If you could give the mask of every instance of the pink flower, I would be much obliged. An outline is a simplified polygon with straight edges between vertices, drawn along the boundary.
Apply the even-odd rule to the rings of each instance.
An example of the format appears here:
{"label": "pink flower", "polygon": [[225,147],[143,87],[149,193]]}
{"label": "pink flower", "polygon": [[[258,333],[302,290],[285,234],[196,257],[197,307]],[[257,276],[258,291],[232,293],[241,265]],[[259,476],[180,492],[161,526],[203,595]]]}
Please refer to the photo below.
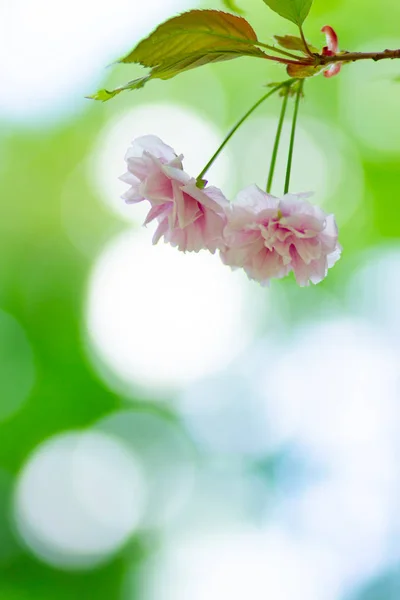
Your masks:
{"label": "pink flower", "polygon": [[128,203],[136,203],[146,200],[150,202],[151,207],[144,224],[146,225],[155,219],[159,223],[153,238],[153,244],[157,243],[161,237],[167,242],[183,251],[198,251],[204,248],[214,253],[218,249],[224,249],[223,230],[226,223],[225,210],[228,203],[221,191],[216,187],[197,188],[195,179],[190,177],[182,168],[183,155],[177,156],[173,149],[165,144],[156,136],[148,135],[136,139],[128,150],[125,159],[129,170],[120,178],[132,187],[122,196]]}
{"label": "pink flower", "polygon": [[320,209],[305,200],[310,194],[288,194],[280,199],[267,194],[256,186],[250,186],[239,193],[237,199],[227,210],[228,222],[224,232],[227,245],[227,249],[221,252],[221,257],[224,263],[234,268],[242,267],[250,278],[267,285],[272,278],[281,278],[293,271],[298,284],[302,286],[319,283],[326,276],[328,269],[339,259],[341,249],[337,242],[338,232],[333,215],[327,215]]}
{"label": "pink flower", "polygon": [[[322,54],[325,56],[333,56],[339,53],[338,37],[335,31],[332,27],[328,26],[324,26],[321,31],[326,34],[326,38],[327,46],[323,47]],[[324,73],[324,77],[330,78],[340,73],[342,67],[342,63],[338,62],[330,65],[328,69]]]}

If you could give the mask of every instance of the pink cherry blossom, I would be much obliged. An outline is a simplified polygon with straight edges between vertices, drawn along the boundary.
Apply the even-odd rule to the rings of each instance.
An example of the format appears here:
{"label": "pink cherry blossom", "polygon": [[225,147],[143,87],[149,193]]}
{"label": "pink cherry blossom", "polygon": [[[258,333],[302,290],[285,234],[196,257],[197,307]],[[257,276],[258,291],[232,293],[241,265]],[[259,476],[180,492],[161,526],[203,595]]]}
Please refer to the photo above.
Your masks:
{"label": "pink cherry blossom", "polygon": [[201,190],[196,184],[196,180],[192,178],[183,170],[182,155],[178,156],[172,148],[165,144],[157,136],[147,135],[134,140],[125,157],[128,171],[120,178],[132,187],[122,196],[128,203],[137,203],[146,200],[150,202],[151,207],[145,221],[145,225],[156,219],[158,224],[152,243],[156,243],[162,238],[180,250],[197,252],[205,248],[213,253],[218,249],[224,249],[223,230],[226,223],[225,210],[228,203],[221,191],[215,187],[207,187]]}
{"label": "pink cherry blossom", "polygon": [[341,249],[337,242],[338,232],[333,215],[327,215],[319,208],[309,203],[306,199],[310,194],[287,194],[280,199],[267,194],[256,186],[250,186],[242,191],[227,210],[228,222],[224,232],[227,245],[227,249],[221,252],[221,257],[224,263],[234,268],[242,267],[250,278],[267,285],[272,278],[281,278],[293,271],[298,284],[302,286],[319,283],[326,276],[328,269],[339,259]]}
{"label": "pink cherry blossom", "polygon": [[[334,56],[340,52],[339,47],[338,41],[338,37],[334,29],[330,26],[325,26],[320,30],[326,35],[326,39],[327,45],[323,48],[322,53],[325,56]],[[328,69],[324,71],[324,77],[330,78],[340,73],[342,67],[342,63],[338,62],[330,65]]]}

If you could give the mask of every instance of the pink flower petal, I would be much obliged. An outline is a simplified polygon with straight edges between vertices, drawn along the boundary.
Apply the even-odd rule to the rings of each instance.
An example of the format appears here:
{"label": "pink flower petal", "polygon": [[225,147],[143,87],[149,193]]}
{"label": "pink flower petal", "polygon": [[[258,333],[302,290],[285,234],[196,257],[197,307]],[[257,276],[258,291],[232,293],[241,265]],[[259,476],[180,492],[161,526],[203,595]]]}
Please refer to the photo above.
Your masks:
{"label": "pink flower petal", "polygon": [[338,53],[339,51],[338,37],[334,29],[330,26],[324,26],[321,30],[326,36],[327,47],[330,52],[334,54]]}
{"label": "pink flower petal", "polygon": [[332,215],[327,215],[318,207],[312,205],[305,199],[310,195],[286,195],[281,200],[271,197],[254,185],[242,191],[226,212],[227,222],[224,232],[227,248],[220,254],[224,263],[234,268],[242,267],[250,278],[266,285],[272,278],[281,278],[293,271],[297,281],[301,286],[319,282],[325,277],[328,269],[340,256],[339,246],[337,242],[337,227]]}
{"label": "pink flower petal", "polygon": [[342,66],[342,63],[333,63],[328,69],[324,71],[324,77],[329,78],[333,77],[339,74],[341,70]]}
{"label": "pink flower petal", "polygon": [[258,214],[268,210],[277,212],[279,203],[278,199],[273,196],[266,193],[257,186],[256,185],[252,185],[239,192],[235,201],[235,206],[251,210],[253,213]]}
{"label": "pink flower petal", "polygon": [[145,152],[154,157],[166,163],[173,161],[178,157],[175,152],[171,147],[167,145],[159,138],[153,135],[147,135],[135,139],[128,150],[125,159],[133,157],[141,158]]}
{"label": "pink flower petal", "polygon": [[168,218],[163,218],[165,219],[161,220],[154,234],[153,239],[152,241],[154,245],[157,244],[160,239],[168,232],[169,226],[168,222]]}
{"label": "pink flower petal", "polygon": [[184,189],[177,180],[173,181],[174,201],[174,212],[177,224],[179,228],[183,229],[189,225],[193,224],[198,219],[202,216],[201,205],[192,197],[183,191]]}
{"label": "pink flower petal", "polygon": [[155,136],[144,136],[134,141],[125,158],[129,172],[121,176],[131,187],[122,197],[128,202],[135,203],[147,199],[150,203],[150,210],[145,221],[146,224],[156,219],[159,223],[153,239],[155,244],[162,237],[180,250],[197,252],[204,248],[212,252],[226,247],[223,232],[226,222],[225,210],[228,206],[228,202],[220,190],[212,188],[199,189],[196,185],[196,180],[183,171],[182,156],[178,156],[172,149]]}
{"label": "pink flower petal", "polygon": [[[334,29],[329,26],[324,26],[321,31],[326,35],[327,46],[324,47],[322,53],[325,56],[334,56],[340,52],[339,48],[338,37]],[[342,63],[338,62],[330,65],[328,69],[324,71],[324,77],[329,78],[334,77],[340,73],[342,67]]]}
{"label": "pink flower petal", "polygon": [[154,219],[158,219],[160,221],[165,219],[162,219],[163,215],[167,218],[168,213],[171,209],[171,207],[166,207],[165,203],[160,205],[156,205],[151,208],[143,224],[146,225],[153,221]]}

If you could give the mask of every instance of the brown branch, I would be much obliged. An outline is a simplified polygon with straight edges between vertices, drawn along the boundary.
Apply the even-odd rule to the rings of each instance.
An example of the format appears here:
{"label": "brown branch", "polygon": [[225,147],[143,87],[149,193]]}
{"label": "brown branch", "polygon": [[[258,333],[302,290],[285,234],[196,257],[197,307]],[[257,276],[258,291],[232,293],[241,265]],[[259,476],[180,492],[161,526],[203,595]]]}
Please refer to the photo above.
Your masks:
{"label": "brown branch", "polygon": [[385,59],[400,59],[400,49],[394,50],[387,49],[380,52],[344,52],[331,56],[315,55],[317,64],[322,65],[326,65],[337,62],[355,62],[361,60],[370,60],[377,61]]}
{"label": "brown branch", "polygon": [[[321,66],[327,66],[333,63],[341,62],[345,63],[354,62],[361,60],[372,60],[376,62],[385,59],[400,59],[400,49],[393,50],[388,49],[378,52],[341,52],[332,56],[314,53],[310,51],[310,55],[301,57],[300,55],[298,60],[292,60],[282,57],[274,56],[264,53],[263,58],[287,65],[310,66],[316,67]],[[254,45],[268,47],[268,45],[258,42]]]}
{"label": "brown branch", "polygon": [[[327,66],[333,63],[342,62],[342,63],[355,62],[361,60],[372,60],[376,62],[385,59],[400,59],[400,49],[392,50],[387,49],[379,52],[341,52],[332,56],[310,52],[310,56],[299,56],[298,60],[292,60],[288,58],[274,56],[265,53],[262,58],[284,64],[289,65],[308,66],[312,67]],[[256,42],[255,45],[268,48],[269,46],[260,42]],[[305,45],[306,43],[304,36],[302,36],[303,37]]]}

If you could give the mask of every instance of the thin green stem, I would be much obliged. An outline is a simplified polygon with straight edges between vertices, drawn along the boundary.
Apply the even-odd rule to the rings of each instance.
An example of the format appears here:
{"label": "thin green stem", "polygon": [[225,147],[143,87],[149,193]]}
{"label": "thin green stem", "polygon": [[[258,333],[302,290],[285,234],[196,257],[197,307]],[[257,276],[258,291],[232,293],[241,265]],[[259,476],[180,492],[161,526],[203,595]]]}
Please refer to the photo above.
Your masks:
{"label": "thin green stem", "polygon": [[293,53],[288,52],[280,48],[274,47],[276,46],[271,45],[258,41],[253,43],[255,44],[254,45],[262,47],[270,50],[275,52],[293,59],[300,60],[302,57]]}
{"label": "thin green stem", "polygon": [[226,145],[240,127],[247,119],[262,103],[279,90],[284,87],[292,84],[294,80],[290,79],[276,86],[255,103],[246,113],[236,124],[230,131],[222,143],[206,165],[197,178],[197,182],[201,182],[203,180],[204,176],[213,164]]}
{"label": "thin green stem", "polygon": [[307,66],[311,64],[310,59],[304,58],[298,56],[297,55],[296,60],[294,60],[287,58],[282,58],[278,56],[274,56],[264,53],[262,54],[264,55],[259,57],[265,59],[274,61],[283,64],[290,65],[288,64],[298,65],[302,65]]}
{"label": "thin green stem", "polygon": [[289,149],[285,184],[284,193],[287,194],[289,190],[293,156],[295,137],[298,116],[300,100],[302,96],[304,84],[304,79],[300,79],[298,84],[298,88],[296,98],[293,118]]}
{"label": "thin green stem", "polygon": [[280,117],[276,134],[274,146],[271,160],[266,191],[270,193],[271,191],[278,153],[283,126],[287,107],[289,97],[290,85],[288,85],[283,101],[282,106]]}
{"label": "thin green stem", "polygon": [[313,57],[313,54],[310,49],[307,42],[304,34],[303,29],[301,25],[299,25],[299,29],[302,41],[303,41],[304,46],[307,53],[310,57]]}
{"label": "thin green stem", "polygon": [[[226,40],[238,42],[242,45],[245,44],[254,47],[260,46],[261,47],[266,48],[276,53],[282,54],[284,52],[274,46],[266,44],[257,40],[248,40],[241,38],[237,38],[233,36],[216,33],[212,31],[208,31],[207,34],[216,38]],[[306,65],[310,64],[309,58],[305,58],[292,54],[293,61],[289,58],[282,58],[278,56],[270,55],[264,52],[262,55],[254,55],[257,57],[270,60],[284,64],[302,64]],[[204,34],[204,32],[199,30],[191,30],[191,34]],[[216,52],[220,52],[217,49]],[[287,54],[285,51],[285,57]]]}

